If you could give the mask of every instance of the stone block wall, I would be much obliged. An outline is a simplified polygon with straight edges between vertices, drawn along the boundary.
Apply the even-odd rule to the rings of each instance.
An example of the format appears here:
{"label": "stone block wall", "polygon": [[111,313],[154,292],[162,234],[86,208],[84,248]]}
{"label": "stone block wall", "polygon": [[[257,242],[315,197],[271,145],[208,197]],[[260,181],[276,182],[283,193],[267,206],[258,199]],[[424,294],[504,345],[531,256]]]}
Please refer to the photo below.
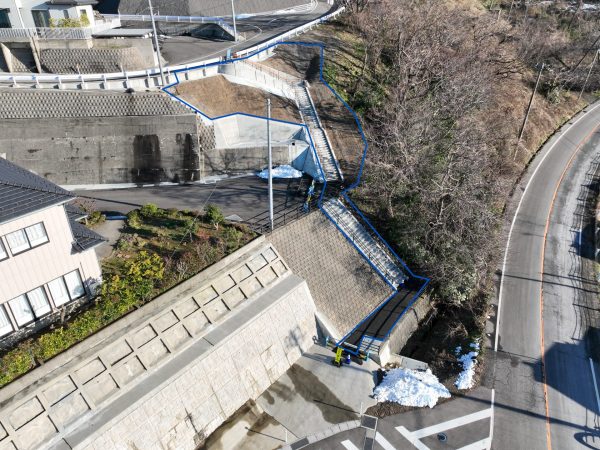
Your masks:
{"label": "stone block wall", "polygon": [[0,449],[67,448],[100,449],[194,449],[228,417],[249,399],[255,399],[293,364],[311,344],[315,333],[314,304],[306,283],[291,272],[273,246],[259,238],[240,250],[23,377],[0,390]]}
{"label": "stone block wall", "polygon": [[275,230],[268,238],[281,253],[295,273],[305,279],[310,287],[318,311],[325,316],[340,334],[340,338],[348,332],[392,293],[391,289],[328,219],[319,210],[285,227]]}

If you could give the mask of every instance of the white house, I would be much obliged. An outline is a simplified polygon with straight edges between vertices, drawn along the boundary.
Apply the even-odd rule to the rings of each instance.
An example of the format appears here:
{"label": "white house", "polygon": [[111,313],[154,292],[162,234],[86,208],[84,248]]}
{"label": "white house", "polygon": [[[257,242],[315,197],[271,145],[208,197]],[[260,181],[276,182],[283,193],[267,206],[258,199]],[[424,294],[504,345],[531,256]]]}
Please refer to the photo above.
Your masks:
{"label": "white house", "polygon": [[32,28],[37,27],[46,28],[50,27],[51,18],[57,22],[63,19],[74,19],[85,22],[85,18],[90,26],[94,26],[95,22],[92,6],[96,4],[98,0],[0,0],[0,28]]}
{"label": "white house", "polygon": [[93,288],[101,279],[101,271],[94,248],[103,242],[103,238],[77,222],[77,214],[68,203],[75,198],[72,194],[56,185],[0,157],[0,287],[0,339],[23,328],[34,328],[44,318],[75,302],[90,296]]}

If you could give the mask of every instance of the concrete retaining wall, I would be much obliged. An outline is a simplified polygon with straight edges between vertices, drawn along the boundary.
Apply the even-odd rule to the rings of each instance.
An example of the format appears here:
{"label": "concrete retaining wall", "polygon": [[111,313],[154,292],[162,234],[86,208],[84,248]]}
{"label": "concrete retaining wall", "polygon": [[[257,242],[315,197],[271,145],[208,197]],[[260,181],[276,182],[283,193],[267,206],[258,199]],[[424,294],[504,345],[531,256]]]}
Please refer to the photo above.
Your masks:
{"label": "concrete retaining wall", "polygon": [[191,114],[185,116],[116,117],[40,119],[2,119],[0,138],[0,148],[9,160],[35,172],[58,184],[65,185],[114,183],[138,183],[198,179],[198,150],[196,117]]}
{"label": "concrete retaining wall", "polygon": [[260,238],[215,265],[9,385],[0,391],[0,449],[65,448],[104,449],[113,448],[162,449],[167,448],[194,449],[229,416],[249,399],[255,399],[293,364],[310,346],[315,333],[314,304],[306,283],[291,272],[272,245]]}
{"label": "concrete retaining wall", "polygon": [[408,340],[417,329],[420,322],[428,315],[431,310],[431,303],[427,297],[421,296],[415,303],[404,315],[400,321],[393,330],[388,340],[380,348],[378,357],[380,365],[385,365],[392,358],[392,354],[398,354],[406,344]]}

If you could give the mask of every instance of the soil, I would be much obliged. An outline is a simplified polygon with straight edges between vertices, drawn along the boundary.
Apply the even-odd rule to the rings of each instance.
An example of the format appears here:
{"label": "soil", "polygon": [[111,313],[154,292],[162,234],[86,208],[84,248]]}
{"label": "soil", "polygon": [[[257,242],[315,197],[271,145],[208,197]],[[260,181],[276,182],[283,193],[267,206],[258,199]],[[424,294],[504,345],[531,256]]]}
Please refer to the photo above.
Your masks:
{"label": "soil", "polygon": [[229,82],[226,78],[220,75],[178,84],[175,90],[177,95],[203,112],[210,117],[216,117],[238,112],[262,116],[266,116],[266,103],[267,97],[271,99],[272,118],[300,123],[301,119],[295,102],[286,98],[276,96],[262,90]]}

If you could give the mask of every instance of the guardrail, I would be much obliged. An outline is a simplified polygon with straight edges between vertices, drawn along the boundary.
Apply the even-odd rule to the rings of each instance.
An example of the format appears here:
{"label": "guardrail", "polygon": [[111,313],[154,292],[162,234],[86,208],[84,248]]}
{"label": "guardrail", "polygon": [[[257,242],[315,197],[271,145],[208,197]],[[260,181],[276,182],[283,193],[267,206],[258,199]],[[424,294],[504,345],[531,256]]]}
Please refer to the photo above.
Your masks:
{"label": "guardrail", "polygon": [[[234,29],[224,19],[219,17],[197,16],[178,16],[158,15],[154,15],[154,22],[163,22],[195,24],[216,24],[225,30],[233,36],[234,34]],[[133,21],[152,22],[152,16],[148,15],[120,14],[116,15],[106,14],[102,16],[111,19],[116,19],[122,21]]]}
{"label": "guardrail", "polygon": [[[80,75],[70,74],[65,75],[53,74],[18,75],[12,74],[0,75],[0,83],[8,84],[14,87],[19,87],[19,82],[27,85],[23,87],[43,87],[43,84],[49,84],[53,87],[79,89],[88,89],[90,83],[101,83],[103,88],[107,90],[107,83],[111,81],[124,83],[123,89],[128,88],[132,80],[147,79],[147,88],[162,88],[159,67],[144,70],[125,72],[94,74],[84,74]],[[284,41],[290,37],[300,34],[332,18],[336,17],[344,11],[345,7],[341,7],[335,11],[277,36],[264,42],[235,53],[235,57],[250,55],[256,53],[276,43]],[[213,58],[183,65],[170,66],[163,68],[163,73],[168,77],[174,72],[188,70],[201,70],[206,66],[223,60],[225,58]],[[167,79],[167,84],[173,83]]]}
{"label": "guardrail", "polygon": [[93,34],[103,31],[121,26],[119,18],[103,22],[101,21],[91,27],[62,27],[46,28],[42,27],[34,28],[0,28],[0,41],[7,41],[5,40],[36,38],[50,40],[61,40],[65,39],[78,40],[92,39]]}

